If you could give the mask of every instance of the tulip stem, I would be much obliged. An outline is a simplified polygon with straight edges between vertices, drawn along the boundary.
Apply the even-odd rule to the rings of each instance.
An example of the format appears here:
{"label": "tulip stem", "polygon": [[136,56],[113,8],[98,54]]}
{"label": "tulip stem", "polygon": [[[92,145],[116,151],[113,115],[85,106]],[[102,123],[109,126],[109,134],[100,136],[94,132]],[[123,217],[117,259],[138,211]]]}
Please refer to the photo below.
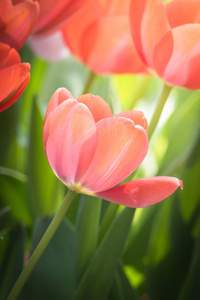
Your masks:
{"label": "tulip stem", "polygon": [[149,139],[150,140],[153,134],[158,123],[164,107],[170,93],[172,89],[173,88],[167,85],[164,85],[164,86],[159,99],[155,110],[149,125],[148,131],[148,135]]}
{"label": "tulip stem", "polygon": [[9,295],[7,300],[13,300],[17,299],[17,298],[29,276],[40,258],[44,251],[48,245],[54,234],[58,228],[68,209],[74,198],[76,194],[76,193],[73,192],[69,190],[64,199],[61,205],[50,224],[43,236],[29,260],[24,269],[20,275]]}
{"label": "tulip stem", "polygon": [[94,79],[96,75],[96,74],[91,71],[90,70],[88,77],[87,77],[85,85],[81,94],[82,95],[86,94],[91,91],[90,90],[90,89]]}

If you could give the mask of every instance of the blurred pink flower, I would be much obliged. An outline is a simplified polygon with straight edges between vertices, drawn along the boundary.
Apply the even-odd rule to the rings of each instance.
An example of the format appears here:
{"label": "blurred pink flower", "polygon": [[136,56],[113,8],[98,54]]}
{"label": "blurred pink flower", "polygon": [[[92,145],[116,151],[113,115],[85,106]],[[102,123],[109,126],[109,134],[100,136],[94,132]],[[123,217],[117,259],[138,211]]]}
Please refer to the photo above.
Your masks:
{"label": "blurred pink flower", "polygon": [[22,93],[28,83],[30,76],[30,67],[29,63],[21,63],[20,57],[16,50],[5,44],[0,43],[0,112],[1,112],[11,106],[19,97]]}
{"label": "blurred pink flower", "polygon": [[109,201],[131,207],[143,207],[157,203],[172,194],[182,183],[179,179],[171,177],[158,177],[138,179],[118,186],[116,186],[136,169],[141,163],[145,157],[148,149],[147,126],[147,121],[142,112],[138,111],[126,111],[113,116],[109,106],[101,97],[87,94],[74,99],[68,90],[61,88],[54,93],[49,103],[46,113],[43,130],[43,137],[45,152],[51,167],[58,178],[70,189],[79,193],[97,196]]}
{"label": "blurred pink flower", "polygon": [[94,0],[39,0],[34,0],[39,2],[40,6],[40,10],[39,17],[34,27],[33,32],[33,33],[41,35],[46,36],[56,31],[61,28],[62,25],[71,18],[78,12],[82,10],[85,5],[86,7],[88,4]]}
{"label": "blurred pink flower", "polygon": [[200,78],[199,74],[200,66],[200,0],[174,0],[164,5],[162,0],[131,0],[130,14],[131,28],[134,43],[141,59],[148,69],[162,78],[170,85],[175,85],[185,87],[189,89],[196,89],[200,88]]}
{"label": "blurred pink flower", "polygon": [[62,31],[64,39],[71,52],[79,60],[83,62],[96,73],[134,73],[138,72],[142,73],[146,73],[147,71],[143,63],[137,53],[132,40],[129,21],[129,12],[130,0],[112,0],[108,1],[94,0],[81,10],[63,26]]}

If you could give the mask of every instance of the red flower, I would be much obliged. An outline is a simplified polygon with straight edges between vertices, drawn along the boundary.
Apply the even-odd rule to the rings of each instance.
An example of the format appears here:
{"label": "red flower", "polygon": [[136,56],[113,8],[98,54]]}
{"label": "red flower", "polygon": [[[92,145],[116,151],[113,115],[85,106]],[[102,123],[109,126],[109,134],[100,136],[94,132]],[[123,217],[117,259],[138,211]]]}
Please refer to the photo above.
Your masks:
{"label": "red flower", "polygon": [[68,90],[61,88],[54,93],[49,103],[45,118],[43,132],[44,147],[49,163],[57,177],[70,189],[80,193],[97,196],[109,201],[131,207],[142,207],[157,203],[173,193],[182,183],[179,179],[171,177],[158,177],[134,180],[124,184],[116,186],[136,169],[140,165],[147,153],[148,148],[147,127],[147,122],[142,112],[138,111],[127,111],[114,116],[113,115],[107,103],[102,98],[90,94],[84,95],[74,99]]}
{"label": "red flower", "polygon": [[182,86],[191,89],[196,89],[200,88],[200,78],[199,74],[200,64],[200,2],[196,0],[191,1],[187,0],[174,0],[164,5],[162,0],[131,0],[130,19],[133,39],[139,55],[145,65],[169,84],[172,85]]}
{"label": "red flower", "polygon": [[20,49],[26,41],[32,31],[34,25],[38,17],[39,11],[39,3],[31,0],[21,1],[17,0],[13,1],[14,5],[13,5],[11,0],[2,0],[0,3],[0,41],[7,44],[16,49]]}
{"label": "red flower", "polygon": [[59,29],[65,22],[86,4],[93,0],[56,0],[58,1],[50,0],[5,0],[1,0],[0,5],[0,42],[6,43],[15,48],[20,49],[32,33],[46,36],[54,32]]}
{"label": "red flower", "polygon": [[30,71],[30,65],[27,63],[21,63],[20,57],[16,50],[11,48],[7,44],[0,43],[0,112],[1,112],[11,106],[19,97],[22,93],[26,86],[29,80],[30,76],[29,69]]}
{"label": "red flower", "polygon": [[63,28],[62,31],[64,39],[71,52],[80,60],[95,72],[100,73],[123,73],[146,72],[146,69],[139,57],[136,51],[132,41],[129,22],[129,10],[130,0],[112,0],[108,1],[94,0],[87,6],[86,6],[76,14],[76,16],[70,19]]}

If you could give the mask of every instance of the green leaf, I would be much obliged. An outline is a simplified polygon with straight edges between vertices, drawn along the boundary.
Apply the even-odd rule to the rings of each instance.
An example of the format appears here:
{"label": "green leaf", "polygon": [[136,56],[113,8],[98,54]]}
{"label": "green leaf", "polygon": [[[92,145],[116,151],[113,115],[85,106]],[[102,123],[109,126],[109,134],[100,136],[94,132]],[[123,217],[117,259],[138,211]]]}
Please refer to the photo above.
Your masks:
{"label": "green leaf", "polygon": [[9,206],[11,210],[11,215],[16,221],[20,221],[23,220],[29,227],[32,221],[26,197],[26,176],[23,174],[11,169],[3,168],[1,166],[0,171],[0,186],[4,187],[0,190],[0,195],[1,203],[5,206]]}
{"label": "green leaf", "polygon": [[137,209],[130,233],[128,237],[127,244],[126,248],[123,255],[123,259],[126,265],[131,265],[139,271],[144,272],[145,270],[145,266],[144,262],[147,257],[147,250],[149,242],[154,219],[160,206],[159,205],[155,205],[147,207],[143,209]]}
{"label": "green leaf", "polygon": [[99,243],[101,242],[108,229],[115,217],[119,208],[119,205],[116,204],[111,202],[108,207],[103,217],[99,231]]}
{"label": "green leaf", "polygon": [[100,214],[101,204],[101,200],[95,197],[92,197],[84,195],[81,198],[81,200],[78,212],[76,225],[77,245],[77,268],[78,278],[81,278],[85,270],[89,264],[94,254],[97,247],[98,237],[98,230]]}
{"label": "green leaf", "polygon": [[55,212],[58,208],[63,198],[62,191],[63,186],[54,174],[50,167],[44,152],[42,131],[43,129],[43,120],[36,102],[35,100],[33,103],[31,120],[29,144],[27,164],[27,175],[28,179],[27,186],[27,195],[30,207],[31,212],[34,219],[41,215],[46,214],[51,214]]}
{"label": "green leaf", "polygon": [[[22,292],[22,299],[27,300],[44,300],[42,299],[54,300],[71,299],[76,287],[75,258],[76,253],[75,242],[75,231],[66,220],[63,220],[55,234],[32,272],[25,285]],[[33,233],[31,254],[33,252],[50,223],[52,218],[48,217],[43,217],[37,220]]]}
{"label": "green leaf", "polygon": [[[199,119],[200,110],[199,99],[199,92],[194,92],[189,94],[187,93],[183,94],[180,104],[177,98],[178,105],[166,124],[160,136],[157,140],[155,146],[155,156],[160,158],[160,164],[159,175],[168,174],[172,174],[181,166],[183,162],[185,162],[190,154],[193,147],[198,137]],[[162,150],[160,147],[160,145],[166,145]],[[178,99],[182,93],[177,95]],[[162,153],[162,155],[159,154]]]}
{"label": "green leaf", "polygon": [[108,298],[110,300],[137,300],[138,298],[134,290],[131,286],[130,283],[123,270],[123,266],[120,265],[115,273],[114,280]]}
{"label": "green leaf", "polygon": [[0,230],[1,230],[6,226],[6,222],[9,216],[11,210],[10,207],[4,207],[4,208],[0,210]]}
{"label": "green leaf", "polygon": [[17,121],[19,104],[18,103],[14,103],[13,105],[6,110],[0,113],[0,142],[1,140],[0,149],[0,165],[6,166],[5,162],[9,153],[14,138],[17,130]]}
{"label": "green leaf", "polygon": [[11,289],[16,281],[22,270],[23,266],[24,257],[25,239],[26,235],[25,230],[23,224],[19,224],[7,231],[0,232],[0,294],[2,300],[6,299]]}
{"label": "green leaf", "polygon": [[182,167],[181,178],[182,179],[184,184],[184,188],[183,192],[178,191],[179,198],[179,202],[181,210],[182,216],[186,222],[189,222],[197,210],[200,204],[200,187],[199,183],[200,173],[200,155],[199,157],[200,149],[200,133],[192,150],[189,158],[185,165]]}
{"label": "green leaf", "polygon": [[196,300],[200,299],[200,288],[199,284],[200,266],[200,234],[199,234],[197,239],[191,260],[191,263],[188,274],[180,292],[180,294],[178,298],[178,300],[186,300],[191,299]]}
{"label": "green leaf", "polygon": [[165,201],[163,207],[160,211],[160,213],[154,221],[154,231],[152,231],[151,238],[149,258],[149,263],[147,269],[147,283],[149,294],[152,299],[159,300],[161,296],[163,300],[173,299],[177,299],[179,291],[183,283],[189,267],[190,259],[194,243],[194,240],[191,233],[194,221],[189,224],[189,223],[184,222],[180,212],[180,208],[177,200],[178,192],[171,197],[171,201]]}
{"label": "green leaf", "polygon": [[78,287],[74,298],[75,300],[82,299],[93,299],[97,300],[102,299],[106,299],[111,285],[113,281],[114,277],[114,273],[117,268],[118,262],[122,253],[122,251],[132,220],[135,210],[128,208],[124,208],[117,216],[114,220],[107,233],[98,248],[80,283]]}

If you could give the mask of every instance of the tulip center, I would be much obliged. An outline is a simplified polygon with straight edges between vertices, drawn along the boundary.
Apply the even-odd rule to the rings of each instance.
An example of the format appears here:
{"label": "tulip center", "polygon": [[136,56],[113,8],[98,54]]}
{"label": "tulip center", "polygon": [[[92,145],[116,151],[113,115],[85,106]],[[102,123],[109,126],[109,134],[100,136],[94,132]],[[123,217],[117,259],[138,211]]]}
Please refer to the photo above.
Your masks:
{"label": "tulip center", "polygon": [[77,193],[85,194],[90,195],[94,195],[94,192],[90,191],[92,190],[89,190],[83,186],[79,183],[78,183],[72,182],[74,183],[68,183],[67,186],[70,190],[75,191]]}

